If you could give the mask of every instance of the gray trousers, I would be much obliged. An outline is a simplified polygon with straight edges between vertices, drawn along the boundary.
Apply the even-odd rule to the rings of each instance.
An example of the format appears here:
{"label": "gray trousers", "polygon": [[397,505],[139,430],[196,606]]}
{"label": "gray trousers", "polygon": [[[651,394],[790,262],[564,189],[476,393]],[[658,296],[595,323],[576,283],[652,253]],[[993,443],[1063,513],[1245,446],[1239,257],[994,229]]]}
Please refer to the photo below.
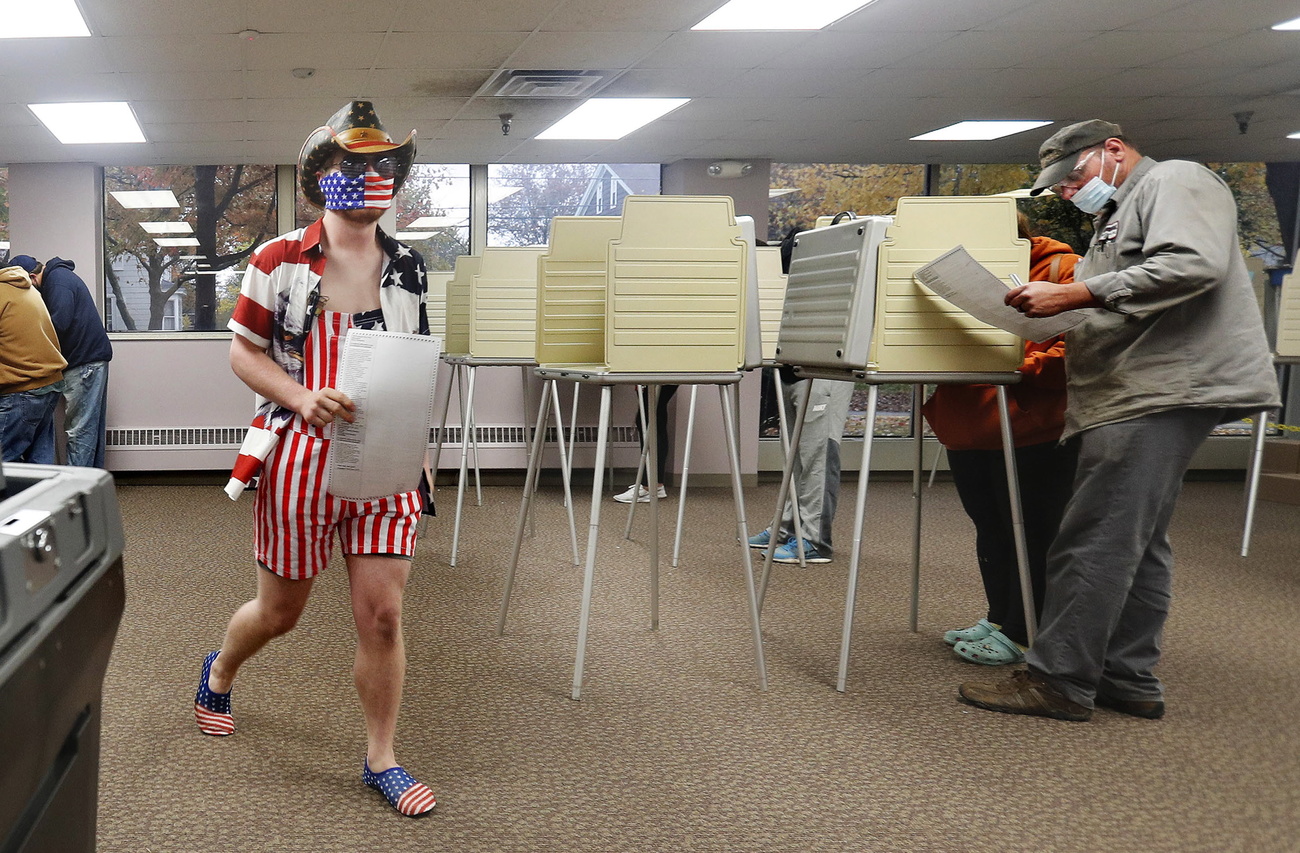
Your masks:
{"label": "gray trousers", "polygon": [[[792,471],[792,480],[797,491],[799,518],[804,537],[824,556],[832,556],[832,524],[837,506],[841,471],[840,446],[855,384],[845,381],[805,379],[793,384],[777,383],[785,397],[788,415],[792,420],[797,417],[796,405],[802,397],[805,383],[812,381],[812,389]],[[794,535],[793,514],[788,499],[783,512],[780,536],[781,542]]]}
{"label": "gray trousers", "polygon": [[1079,454],[1074,493],[1048,556],[1044,605],[1039,633],[1026,658],[1029,666],[1075,702],[1091,707],[1098,692],[1115,699],[1152,700],[1163,697],[1163,687],[1152,671],[1160,658],[1160,643],[1171,600],[1173,558],[1166,531],[1192,455],[1221,418],[1220,409],[1176,409],[1086,430],[1078,436]]}

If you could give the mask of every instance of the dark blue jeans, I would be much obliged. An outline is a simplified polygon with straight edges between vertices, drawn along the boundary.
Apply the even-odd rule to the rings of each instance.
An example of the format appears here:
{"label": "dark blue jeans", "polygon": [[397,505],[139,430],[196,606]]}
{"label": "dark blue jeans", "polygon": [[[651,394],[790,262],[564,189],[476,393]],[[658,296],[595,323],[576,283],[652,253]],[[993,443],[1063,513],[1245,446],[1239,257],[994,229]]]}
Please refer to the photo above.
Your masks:
{"label": "dark blue jeans", "polygon": [[42,388],[0,395],[0,445],[3,449],[3,459],[7,462],[23,462],[45,464],[55,464],[54,413],[59,397],[59,382]]}

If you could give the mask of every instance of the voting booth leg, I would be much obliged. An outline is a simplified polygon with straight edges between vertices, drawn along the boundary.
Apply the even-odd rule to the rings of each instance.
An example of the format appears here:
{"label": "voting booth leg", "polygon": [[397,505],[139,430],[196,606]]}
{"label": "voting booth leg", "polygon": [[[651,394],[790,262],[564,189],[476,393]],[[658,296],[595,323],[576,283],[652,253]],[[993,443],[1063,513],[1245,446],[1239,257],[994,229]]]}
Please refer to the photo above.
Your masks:
{"label": "voting booth leg", "polygon": [[[760,611],[764,600],[775,550],[778,544],[782,516],[787,493],[791,490],[792,470],[802,432],[811,393],[812,383],[808,382],[804,387],[790,440],[790,451],[786,456],[781,485],[778,491],[775,511],[769,530],[769,542],[764,554],[764,565],[758,592],[758,603]],[[741,545],[748,551],[748,542],[742,540]]]}
{"label": "voting booth leg", "polygon": [[431,469],[436,483],[442,447],[445,441],[447,416],[449,411],[452,389],[456,385],[459,371],[459,366],[455,364],[450,364],[451,372],[444,386],[444,392],[441,407],[440,421],[435,436],[435,442],[431,465]]}
{"label": "voting booth leg", "polygon": [[913,443],[914,447],[913,486],[914,513],[913,524],[913,549],[911,596],[910,629],[914,632],[918,631],[922,502],[921,478],[923,467],[923,423],[919,414],[923,401],[923,385],[917,384],[913,386]]}
{"label": "voting booth leg", "polygon": [[602,385],[596,457],[594,470],[588,541],[586,553],[582,599],[571,699],[578,700],[581,696],[583,670],[593,584],[603,483],[603,469],[606,458],[612,385]]}
{"label": "voting booth leg", "polygon": [[[778,416],[779,432],[784,460],[789,460],[792,449],[788,424],[788,417],[779,374],[774,376],[774,387]],[[799,505],[797,489],[792,480],[789,492],[789,504],[792,510],[792,525],[795,536],[800,540],[804,538]]]}
{"label": "voting booth leg", "polygon": [[1028,642],[1032,645],[1036,636],[1036,620],[1032,582],[1029,571],[1021,498],[1019,489],[1016,458],[1007,401],[1005,385],[997,385],[997,396],[1013,532]]}
{"label": "voting booth leg", "polygon": [[471,365],[468,371],[469,380],[468,407],[470,426],[470,444],[472,448],[474,468],[474,480],[477,506],[482,506],[480,459],[479,447],[477,441],[477,424],[474,406],[475,400],[475,381],[477,366]]}
{"label": "voting booth leg", "polygon": [[[566,450],[557,379],[547,380],[543,393],[543,409],[545,405],[545,397],[548,389],[550,393],[557,426],[556,430],[564,492],[564,505],[566,509],[570,528],[574,566],[581,565],[577,542],[576,525],[572,500],[570,455]],[[545,434],[546,421],[539,415],[537,432]],[[541,447],[534,436],[534,445]],[[534,483],[534,491],[536,486],[536,477]],[[540,458],[537,465],[540,467]]]}
{"label": "voting booth leg", "polygon": [[1245,517],[1240,556],[1247,557],[1252,531],[1262,460],[1269,410],[1265,409],[1259,412],[1253,430],[1253,449],[1251,454],[1249,467]]}
{"label": "voting booth leg", "polygon": [[929,487],[933,487],[936,477],[940,461],[944,455],[945,449],[941,443],[936,442],[936,452],[931,467],[928,484]]}
{"label": "voting booth leg", "polygon": [[671,564],[673,568],[678,567],[683,526],[690,458],[692,449],[697,397],[698,385],[691,385],[689,409],[681,478],[678,494],[678,504],[673,553]]}
{"label": "voting booth leg", "polygon": [[[568,472],[571,478],[578,426],[579,393],[580,383],[572,383],[573,389],[568,445],[568,455],[569,465]],[[566,495],[566,499],[571,499],[571,492]]]}
{"label": "voting booth leg", "polygon": [[836,690],[841,693],[845,692],[855,606],[863,527],[865,514],[878,394],[878,385],[872,383],[869,387],[865,426],[865,433],[855,509],[852,548],[851,552]]}
{"label": "voting booth leg", "polygon": [[719,385],[719,392],[723,413],[739,539],[742,544],[742,562],[745,579],[747,599],[752,630],[755,654],[755,662],[759,680],[760,690],[767,691],[767,683],[758,600],[755,588],[752,559],[747,543],[748,535],[740,470],[738,427],[738,396],[736,384]]}
{"label": "voting booth leg", "polygon": [[[650,384],[648,388],[648,425],[646,446],[647,450],[647,486],[650,496],[650,584],[651,630],[657,630],[659,623],[658,607],[659,603],[659,503],[657,484],[657,477],[650,477],[651,460],[657,460],[657,409],[661,386],[657,384]],[[634,498],[632,504],[633,508],[637,502]]]}
{"label": "voting booth leg", "polygon": [[[510,563],[508,567],[496,631],[497,636],[503,635],[515,575],[522,545],[526,520],[530,513],[532,500],[540,466],[541,449],[546,423],[548,396],[551,392],[553,383],[544,383],[537,421],[538,427],[533,436],[521,506]],[[570,507],[570,520],[572,525],[572,512]],[[575,563],[576,561],[576,542],[575,544]]]}
{"label": "voting booth leg", "polygon": [[456,509],[454,517],[453,532],[449,565],[455,568],[458,552],[458,546],[467,480],[467,469],[469,454],[469,443],[473,441],[477,457],[477,446],[472,437],[476,431],[473,409],[476,370],[472,365],[466,368],[468,390],[464,392],[461,402],[462,414],[462,433],[460,466],[458,476]]}
{"label": "voting booth leg", "polygon": [[[647,414],[643,399],[642,389],[649,386],[634,385],[638,409],[638,415],[642,438],[637,470],[632,489],[633,495],[637,495],[642,484],[642,471],[646,471],[646,479],[649,480],[648,461],[651,440],[648,436],[651,428],[648,424]],[[634,498],[630,503],[625,528],[624,539],[630,541],[638,500]],[[647,489],[657,493],[657,488],[651,489],[647,485]]]}
{"label": "voting booth leg", "polygon": [[[528,379],[530,368],[526,366],[521,366],[521,387],[522,417],[524,429],[525,440],[527,444],[530,425],[527,418],[529,410],[528,404],[529,396],[529,384]],[[535,518],[531,510],[528,519],[528,537],[535,537]],[[540,423],[541,419],[540,414],[536,422]],[[557,426],[563,423],[558,421]]]}

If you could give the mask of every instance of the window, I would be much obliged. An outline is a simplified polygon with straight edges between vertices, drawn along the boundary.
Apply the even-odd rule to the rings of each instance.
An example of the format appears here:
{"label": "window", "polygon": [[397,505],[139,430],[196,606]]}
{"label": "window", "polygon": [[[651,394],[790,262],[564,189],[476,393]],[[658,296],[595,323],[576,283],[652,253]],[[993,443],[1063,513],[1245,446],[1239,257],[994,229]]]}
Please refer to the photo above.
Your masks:
{"label": "window", "polygon": [[[104,230],[106,301],[110,306],[108,331],[224,331],[239,291],[240,274],[254,248],[277,235],[275,166],[237,165],[233,166],[167,166],[111,167],[105,169]],[[130,195],[151,190],[159,196]]]}
{"label": "window", "polygon": [[887,215],[893,212],[899,197],[923,195],[925,191],[925,165],[827,164],[784,164],[772,163],[770,175],[768,240],[777,243],[793,228],[810,229],[818,216],[850,211],[859,215]]}
{"label": "window", "polygon": [[659,194],[661,189],[659,164],[506,164],[488,166],[488,246],[538,246],[547,244],[551,217],[560,215],[611,216],[620,215],[623,199],[630,195]]}
{"label": "window", "polygon": [[[811,228],[819,216],[848,211],[861,215],[886,215],[892,213],[899,197],[921,195],[925,193],[925,167],[920,165],[834,164],[774,164],[771,168],[768,236],[771,243],[778,243],[790,230]],[[879,388],[874,433],[878,437],[904,437],[912,435],[912,389],[910,385],[884,385]],[[864,437],[868,386],[860,383],[854,392],[844,433],[846,437]],[[775,419],[764,417],[762,435],[766,437],[779,435]],[[775,403],[764,394],[763,412],[775,411]]]}
{"label": "window", "polygon": [[[947,164],[938,167],[932,193],[936,195],[985,195],[1027,190],[1031,187],[1039,171],[1037,167],[1014,164]],[[1034,197],[1019,198],[1017,206],[1030,220],[1031,233],[1060,240],[1081,254],[1086,251],[1092,232],[1092,217],[1049,193]]]}
{"label": "window", "polygon": [[470,253],[470,178],[468,165],[414,164],[396,199],[397,237],[421,253],[429,270],[453,270],[456,256]]}

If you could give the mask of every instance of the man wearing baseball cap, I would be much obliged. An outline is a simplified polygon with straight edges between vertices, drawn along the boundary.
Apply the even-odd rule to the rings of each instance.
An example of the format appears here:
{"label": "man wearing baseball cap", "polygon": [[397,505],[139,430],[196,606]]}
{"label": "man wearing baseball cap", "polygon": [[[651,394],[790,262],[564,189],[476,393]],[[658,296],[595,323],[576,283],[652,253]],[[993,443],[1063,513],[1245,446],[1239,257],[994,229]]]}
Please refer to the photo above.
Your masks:
{"label": "man wearing baseball cap", "polygon": [[1153,720],[1165,714],[1164,689],[1154,672],[1172,591],[1172,556],[1167,531],[1184,475],[1194,453],[1214,426],[1281,403],[1260,315],[1238,241],[1236,205],[1227,184],[1205,166],[1185,161],[1157,161],[1141,155],[1116,124],[1095,119],[1067,126],[1048,139],[1039,150],[1042,169],[1032,194],[1048,189],[1095,217],[1093,240],[1070,285],[1034,281],[1008,291],[1005,302],[1031,317],[1052,316],[1066,310],[1085,309],[1086,318],[1066,334],[1068,398],[1065,438],[1078,442],[1079,460],[1073,495],[1048,558],[1042,625],[1026,658],[1029,667],[998,683],[963,683],[958,693],[965,702],[991,710],[1080,721],[1090,719],[1095,705]]}
{"label": "man wearing baseball cap", "polygon": [[[344,554],[358,641],[353,672],[367,728],[367,749],[360,777],[403,815],[419,817],[435,808],[434,794],[397,764],[393,743],[406,665],[400,614],[423,503],[417,490],[365,502],[334,498],[322,485],[334,423],[353,420],[354,403],[336,388],[340,344],[350,329],[362,328],[428,335],[425,268],[421,255],[385,234],[377,224],[407,176],[415,155],[414,132],[401,144],[388,136],[369,101],[352,101],[309,135],[299,155],[299,182],[306,199],[326,210],[321,220],[259,246],[250,259],[232,319],[231,365],[235,373],[258,394],[261,403],[226,490],[234,499],[260,470],[254,509],[258,594],[231,617],[220,649],[205,656],[194,706],[195,719],[203,734],[226,737],[235,731],[230,689],[240,667],[272,639],[291,631],[305,607],[315,577],[327,566],[336,535]],[[338,698],[323,690],[288,710],[308,726],[313,714],[331,713]]]}

